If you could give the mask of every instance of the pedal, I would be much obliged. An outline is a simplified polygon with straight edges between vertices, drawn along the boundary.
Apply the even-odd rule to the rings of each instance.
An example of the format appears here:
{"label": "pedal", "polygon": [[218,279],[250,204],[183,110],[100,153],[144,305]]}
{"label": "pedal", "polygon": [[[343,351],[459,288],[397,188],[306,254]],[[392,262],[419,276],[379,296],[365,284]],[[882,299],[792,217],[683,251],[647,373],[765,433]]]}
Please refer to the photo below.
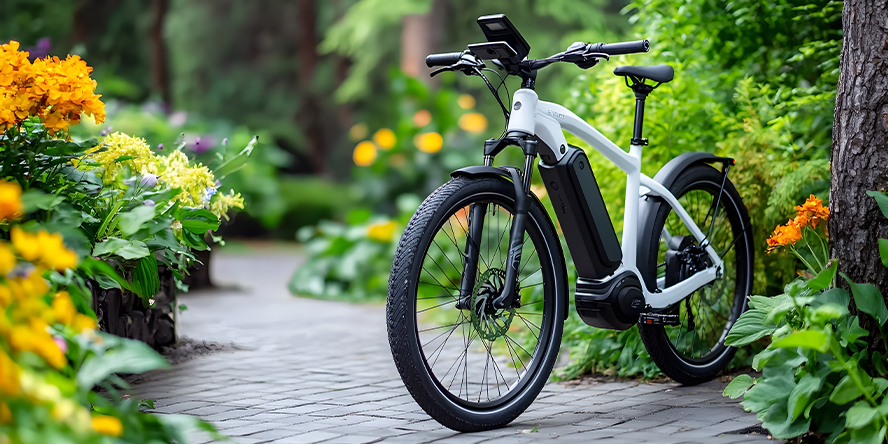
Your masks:
{"label": "pedal", "polygon": [[649,325],[665,325],[676,326],[680,325],[680,323],[678,315],[674,315],[654,313],[642,313],[639,318],[639,323]]}

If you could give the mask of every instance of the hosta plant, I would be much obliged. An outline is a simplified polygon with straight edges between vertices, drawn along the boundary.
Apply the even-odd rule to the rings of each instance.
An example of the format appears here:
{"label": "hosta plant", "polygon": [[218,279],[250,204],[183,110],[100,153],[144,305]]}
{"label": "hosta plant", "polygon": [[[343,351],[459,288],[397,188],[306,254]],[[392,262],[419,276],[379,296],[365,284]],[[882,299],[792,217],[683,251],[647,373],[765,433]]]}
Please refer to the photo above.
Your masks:
{"label": "hosta plant", "polygon": [[[838,262],[828,260],[825,225],[829,217],[829,210],[812,196],[805,204],[797,207],[798,217],[777,228],[769,241],[770,250],[785,249],[797,256],[808,269],[786,287],[783,294],[774,297],[750,296],[750,310],[743,314],[732,328],[726,340],[728,345],[743,346],[768,336],[771,344],[753,358],[753,368],[763,373],[758,379],[744,374],[737,377],[726,387],[724,394],[733,398],[743,396],[742,407],[756,413],[763,424],[776,438],[794,438],[807,433],[812,438],[832,443],[880,443],[885,441],[888,424],[888,372],[885,347],[885,323],[888,319],[888,309],[879,290],[871,284],[856,284],[840,273],[851,291],[835,287]],[[861,316],[871,317],[881,338],[871,338],[868,330],[861,327]],[[852,298],[859,314],[850,314],[849,307]],[[877,199],[888,202],[884,195],[877,193]],[[888,218],[887,204],[882,211]],[[888,255],[883,254],[883,261],[888,262]]]}

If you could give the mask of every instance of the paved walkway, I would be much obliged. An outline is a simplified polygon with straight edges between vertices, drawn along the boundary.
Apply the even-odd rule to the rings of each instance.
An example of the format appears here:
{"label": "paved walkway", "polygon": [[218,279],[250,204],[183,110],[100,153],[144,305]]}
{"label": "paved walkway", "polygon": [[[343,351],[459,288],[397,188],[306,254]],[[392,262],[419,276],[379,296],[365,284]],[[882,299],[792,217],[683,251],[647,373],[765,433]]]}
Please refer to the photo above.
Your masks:
{"label": "paved walkway", "polygon": [[214,259],[213,274],[218,283],[238,286],[242,289],[192,293],[180,298],[190,308],[180,318],[182,334],[192,338],[237,344],[238,350],[197,357],[172,368],[147,374],[134,388],[145,396],[156,400],[156,412],[194,414],[211,422],[237,443],[412,443],[431,442],[454,443],[518,443],[554,439],[558,442],[587,442],[601,439],[608,443],[669,442],[699,443],[770,442],[764,435],[725,434],[757,425],[756,417],[720,394],[724,384],[712,383],[686,388],[673,384],[606,383],[571,386],[550,382],[530,408],[506,429],[462,435],[441,426],[422,411],[403,387],[393,364],[386,339],[384,306],[357,305],[292,297],[284,285],[300,261],[297,255],[275,252],[246,255],[221,254]]}

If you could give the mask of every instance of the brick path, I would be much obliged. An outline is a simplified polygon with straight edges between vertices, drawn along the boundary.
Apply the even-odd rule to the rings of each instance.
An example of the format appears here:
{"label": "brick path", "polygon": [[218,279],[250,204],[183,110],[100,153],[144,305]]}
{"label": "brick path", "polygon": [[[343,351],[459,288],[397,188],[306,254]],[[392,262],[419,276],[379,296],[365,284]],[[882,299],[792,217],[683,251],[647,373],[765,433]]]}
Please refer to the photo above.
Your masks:
{"label": "brick path", "polygon": [[586,442],[605,438],[607,443],[770,442],[765,436],[726,434],[760,424],[753,414],[744,412],[737,403],[719,395],[724,384],[710,383],[695,387],[683,387],[673,384],[606,383],[570,386],[550,382],[530,408],[508,427],[490,432],[459,434],[437,424],[418,407],[401,383],[391,358],[385,334],[384,306],[356,305],[289,296],[285,285],[300,259],[294,254],[273,252],[247,255],[221,254],[214,258],[213,274],[219,283],[241,286],[241,290],[222,290],[188,294],[181,299],[190,309],[179,318],[184,336],[238,345],[239,350],[198,357],[170,369],[147,374],[134,388],[146,397],[155,399],[157,413],[184,413],[203,417],[239,443],[410,443],[431,442],[454,443],[520,443],[556,438],[558,442]]}

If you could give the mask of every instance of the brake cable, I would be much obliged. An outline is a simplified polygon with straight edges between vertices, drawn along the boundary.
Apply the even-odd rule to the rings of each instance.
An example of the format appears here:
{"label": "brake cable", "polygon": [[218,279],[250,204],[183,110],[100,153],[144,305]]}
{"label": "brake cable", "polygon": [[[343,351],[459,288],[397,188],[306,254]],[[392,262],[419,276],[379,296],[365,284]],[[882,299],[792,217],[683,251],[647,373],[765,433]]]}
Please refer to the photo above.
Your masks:
{"label": "brake cable", "polygon": [[[498,94],[497,89],[493,87],[491,83],[486,76],[482,73],[481,69],[474,67],[474,73],[482,78],[487,86],[498,102],[507,121],[510,117],[510,113],[508,109],[504,104]],[[488,67],[483,69],[489,69]],[[497,75],[499,74],[494,71]]]}

